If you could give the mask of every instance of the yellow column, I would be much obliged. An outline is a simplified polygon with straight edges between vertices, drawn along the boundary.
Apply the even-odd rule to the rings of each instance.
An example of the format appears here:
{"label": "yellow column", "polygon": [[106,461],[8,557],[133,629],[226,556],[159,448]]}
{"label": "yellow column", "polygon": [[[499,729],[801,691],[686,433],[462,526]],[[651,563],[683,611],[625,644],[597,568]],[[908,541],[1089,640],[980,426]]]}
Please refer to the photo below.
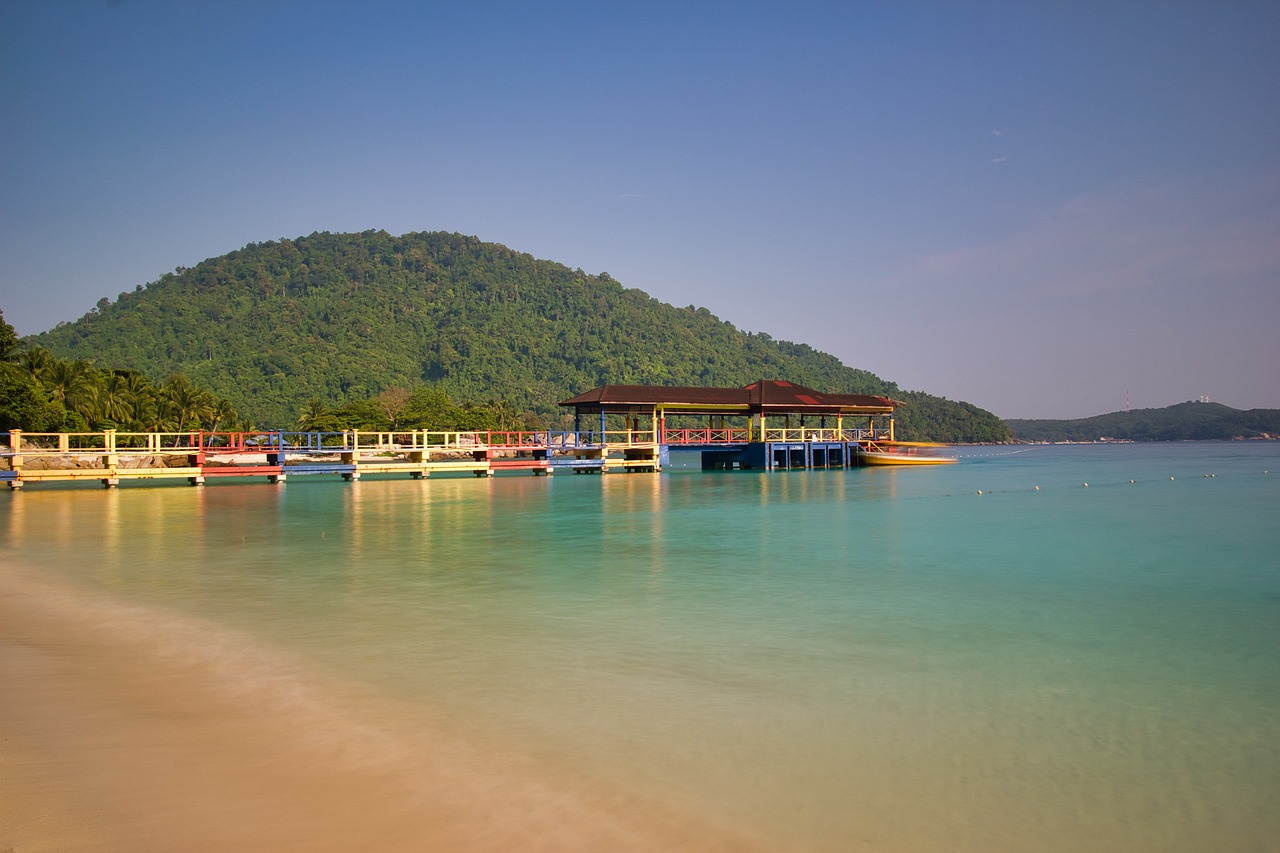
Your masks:
{"label": "yellow column", "polygon": [[[21,453],[22,439],[22,430],[9,430],[9,441],[10,449],[13,454],[10,461],[11,466],[16,475],[20,475],[23,462],[23,457]],[[18,479],[10,482],[11,487],[17,488],[18,483]]]}

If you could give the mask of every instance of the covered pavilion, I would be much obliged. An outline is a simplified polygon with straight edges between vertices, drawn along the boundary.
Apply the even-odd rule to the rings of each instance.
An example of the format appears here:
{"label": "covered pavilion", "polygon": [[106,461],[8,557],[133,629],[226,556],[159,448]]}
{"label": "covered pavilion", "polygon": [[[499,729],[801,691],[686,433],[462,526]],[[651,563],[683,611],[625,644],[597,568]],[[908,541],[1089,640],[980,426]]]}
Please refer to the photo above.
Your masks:
{"label": "covered pavilion", "polygon": [[[588,419],[597,416],[601,433],[607,432],[607,415],[622,415],[626,431],[651,434],[658,445],[712,445],[807,441],[858,441],[893,438],[893,413],[898,402],[883,396],[825,393],[782,380],[761,380],[740,388],[625,385],[603,385],[558,403],[574,410],[576,431],[596,428]],[[667,423],[669,418],[687,422],[690,416],[707,419],[705,427],[690,428]]]}

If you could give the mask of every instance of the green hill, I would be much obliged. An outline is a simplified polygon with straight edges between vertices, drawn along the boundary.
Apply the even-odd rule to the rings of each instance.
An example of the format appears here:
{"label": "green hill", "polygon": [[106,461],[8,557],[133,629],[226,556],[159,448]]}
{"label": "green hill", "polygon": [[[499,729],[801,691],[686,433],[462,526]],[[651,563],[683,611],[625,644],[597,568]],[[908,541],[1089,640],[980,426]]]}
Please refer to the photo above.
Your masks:
{"label": "green hill", "polygon": [[1237,410],[1218,403],[1187,402],[1160,409],[1141,409],[1128,412],[1117,412],[1076,420],[1006,420],[1016,439],[1030,441],[1096,441],[1102,438],[1139,441],[1220,440],[1280,436],[1280,409]]}
{"label": "green hill", "polygon": [[26,340],[64,358],[91,359],[101,367],[133,367],[157,379],[177,372],[229,399],[241,415],[264,425],[291,425],[310,399],[329,406],[369,398],[390,387],[432,385],[463,403],[496,401],[559,423],[556,401],[601,384],[744,385],[761,378],[780,378],[828,391],[892,395],[907,402],[898,419],[903,436],[950,441],[1001,441],[1008,429],[990,412],[918,392],[901,392],[896,385],[804,345],[740,331],[703,308],[676,308],[620,284],[605,273],[592,275],[471,237],[446,233],[414,233],[396,237],[380,231],[355,234],[316,233],[299,239],[255,244],[165,276],[112,302],[105,298],[82,318]]}

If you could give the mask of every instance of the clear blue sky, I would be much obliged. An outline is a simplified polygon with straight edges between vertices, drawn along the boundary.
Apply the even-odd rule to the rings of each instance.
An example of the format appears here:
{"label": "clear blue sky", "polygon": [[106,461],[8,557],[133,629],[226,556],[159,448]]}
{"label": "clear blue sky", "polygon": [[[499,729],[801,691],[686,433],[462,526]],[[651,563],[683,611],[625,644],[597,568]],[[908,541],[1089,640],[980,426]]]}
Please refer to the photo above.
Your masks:
{"label": "clear blue sky", "polygon": [[1153,408],[1202,396],[1240,408],[1280,406],[1280,2],[1065,2],[613,3],[0,0],[0,311],[24,335],[79,317],[98,301],[247,243],[324,231],[458,231],[618,280],[672,304],[704,306],[742,328],[809,344],[909,388],[970,401],[1006,417],[1079,417],[1133,406]]}

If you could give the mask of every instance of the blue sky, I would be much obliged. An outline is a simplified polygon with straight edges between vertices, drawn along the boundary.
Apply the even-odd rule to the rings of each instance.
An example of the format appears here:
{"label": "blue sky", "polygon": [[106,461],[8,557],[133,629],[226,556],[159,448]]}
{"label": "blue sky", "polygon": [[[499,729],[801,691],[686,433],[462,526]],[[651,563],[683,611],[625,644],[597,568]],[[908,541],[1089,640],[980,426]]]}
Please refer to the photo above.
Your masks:
{"label": "blue sky", "polygon": [[672,304],[704,306],[739,327],[811,345],[909,388],[969,401],[1007,417],[1079,417],[1133,407],[1158,407],[1202,396],[1240,408],[1280,406],[1280,14],[1275,2],[904,2],[786,3],[244,2],[0,0],[0,311],[24,335],[79,317],[98,301],[247,243],[323,231],[458,231],[615,279]]}

